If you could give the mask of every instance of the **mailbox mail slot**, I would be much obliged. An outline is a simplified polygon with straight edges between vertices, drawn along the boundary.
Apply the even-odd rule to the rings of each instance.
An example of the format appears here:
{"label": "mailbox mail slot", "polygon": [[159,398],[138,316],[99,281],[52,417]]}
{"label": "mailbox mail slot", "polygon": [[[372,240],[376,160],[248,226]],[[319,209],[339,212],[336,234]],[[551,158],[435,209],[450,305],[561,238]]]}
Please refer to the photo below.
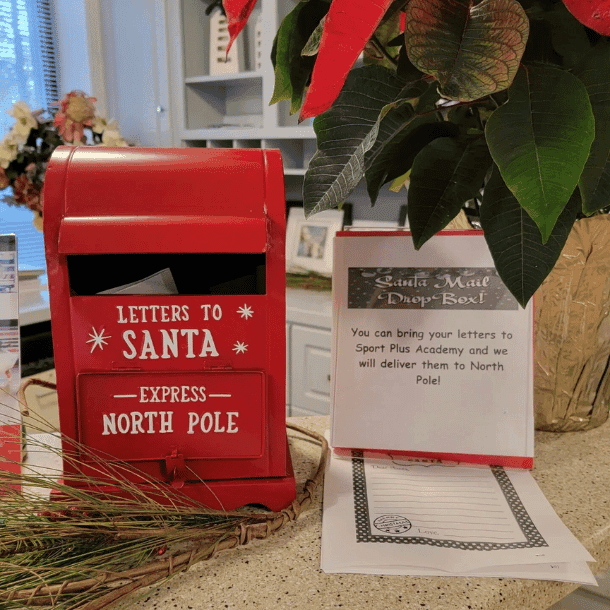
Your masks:
{"label": "mailbox mail slot", "polygon": [[[59,147],[48,165],[44,195],[44,225],[61,430],[78,444],[65,443],[64,451],[84,462],[86,471],[99,478],[98,465],[86,467],[102,455],[108,467],[107,486],[112,487],[112,461],[126,461],[150,478],[180,488],[186,494],[212,507],[229,509],[255,501],[276,510],[288,505],[295,494],[285,429],[285,274],[284,251],[285,211],[282,162],[278,151],[251,150],[94,148]],[[63,470],[72,473],[73,461],[67,458]]]}

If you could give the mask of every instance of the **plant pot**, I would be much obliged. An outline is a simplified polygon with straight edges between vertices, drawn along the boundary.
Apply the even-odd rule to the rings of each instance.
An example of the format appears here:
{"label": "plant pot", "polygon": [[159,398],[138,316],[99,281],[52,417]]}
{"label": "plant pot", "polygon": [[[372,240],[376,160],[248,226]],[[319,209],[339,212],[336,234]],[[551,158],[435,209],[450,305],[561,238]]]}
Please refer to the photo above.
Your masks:
{"label": "plant pot", "polygon": [[553,270],[535,295],[535,383],[534,396],[536,429],[557,432],[585,430],[598,426],[608,420],[610,387],[610,247],[610,215],[599,215],[577,221]]}

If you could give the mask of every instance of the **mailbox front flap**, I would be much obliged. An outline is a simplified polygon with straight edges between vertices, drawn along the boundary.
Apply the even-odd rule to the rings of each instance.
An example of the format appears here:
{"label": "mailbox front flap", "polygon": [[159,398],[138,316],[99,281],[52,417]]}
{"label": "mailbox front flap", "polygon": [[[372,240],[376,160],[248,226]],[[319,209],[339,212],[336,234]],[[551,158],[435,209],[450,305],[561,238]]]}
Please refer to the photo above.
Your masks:
{"label": "mailbox front flap", "polygon": [[147,372],[103,373],[83,373],[78,376],[78,401],[80,440],[87,446],[114,458],[127,461],[163,461],[175,450],[189,460],[230,458],[235,459],[259,458],[263,453],[266,414],[265,403],[265,374],[259,371],[224,371],[220,372],[151,373]]}
{"label": "mailbox front flap", "polygon": [[229,216],[225,217],[213,216],[164,216],[124,216],[66,217],[60,223],[58,251],[62,254],[88,254],[168,252],[180,251],[190,253],[202,252],[219,253],[261,253],[267,250],[267,224],[264,217],[253,218]]}

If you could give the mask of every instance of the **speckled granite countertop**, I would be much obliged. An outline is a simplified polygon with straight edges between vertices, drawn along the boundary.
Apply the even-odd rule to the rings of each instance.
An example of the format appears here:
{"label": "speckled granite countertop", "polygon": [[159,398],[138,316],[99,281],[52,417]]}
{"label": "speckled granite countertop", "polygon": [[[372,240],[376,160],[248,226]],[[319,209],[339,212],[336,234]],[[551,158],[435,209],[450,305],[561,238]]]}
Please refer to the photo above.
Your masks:
{"label": "speckled granite countertop", "polygon": [[[327,575],[319,570],[321,525],[321,495],[320,491],[312,507],[294,523],[287,526],[268,540],[256,541],[240,549],[223,553],[209,561],[195,565],[188,571],[130,601],[124,608],[196,610],[210,609],[311,610],[337,608],[354,609],[499,610],[542,610],[549,607],[575,589],[576,585],[545,581],[486,578],[457,578],[345,575]],[[560,434],[536,433],[536,450],[534,476],[548,499],[564,522],[598,561],[593,571],[604,571],[610,564],[610,421],[589,432]],[[314,471],[318,458],[318,447],[310,441],[290,438],[291,449],[297,481],[302,482]],[[294,423],[322,432],[328,426],[328,417],[290,418]]]}

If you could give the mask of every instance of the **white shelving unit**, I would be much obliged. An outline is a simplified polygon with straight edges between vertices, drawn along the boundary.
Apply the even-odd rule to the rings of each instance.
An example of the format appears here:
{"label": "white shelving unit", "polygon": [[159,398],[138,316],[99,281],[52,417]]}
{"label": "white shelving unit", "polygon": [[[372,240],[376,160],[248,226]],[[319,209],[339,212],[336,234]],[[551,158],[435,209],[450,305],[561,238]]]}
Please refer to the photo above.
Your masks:
{"label": "white shelving unit", "polygon": [[[233,73],[210,74],[210,17],[204,13],[209,5],[209,0],[179,0],[168,4],[170,63],[178,69],[172,70],[172,90],[181,94],[174,97],[174,110],[177,128],[174,145],[181,146],[219,148],[276,148],[282,152],[286,177],[302,177],[315,150],[315,136],[311,124],[298,124],[296,116],[289,116],[289,105],[287,101],[269,106],[274,86],[274,72],[270,57],[274,36],[281,21],[296,4],[295,0],[260,0],[249,19],[248,24],[237,40],[241,71]],[[262,25],[260,38],[256,39],[257,20]],[[260,69],[255,69],[259,52]]]}

